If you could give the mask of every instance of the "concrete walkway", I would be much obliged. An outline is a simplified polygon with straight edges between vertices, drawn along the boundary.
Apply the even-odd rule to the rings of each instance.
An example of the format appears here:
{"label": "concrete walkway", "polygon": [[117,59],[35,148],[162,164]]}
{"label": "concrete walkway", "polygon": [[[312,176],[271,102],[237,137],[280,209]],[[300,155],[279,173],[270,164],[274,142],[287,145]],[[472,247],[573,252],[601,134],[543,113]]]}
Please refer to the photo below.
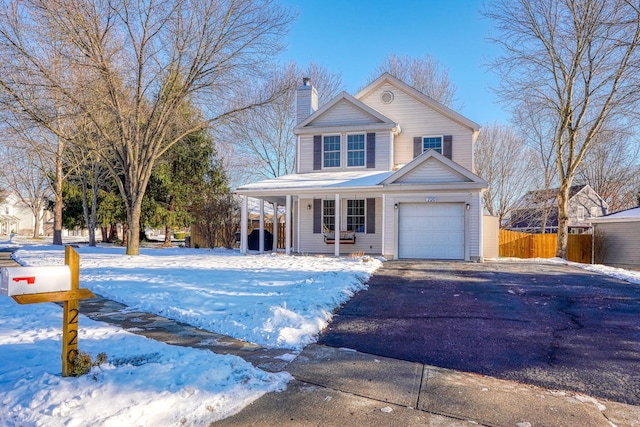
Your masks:
{"label": "concrete walkway", "polygon": [[500,426],[531,427],[544,426],[619,427],[640,425],[640,407],[593,399],[573,393],[544,389],[479,375],[450,370],[319,345],[310,345],[286,368],[295,378],[284,392],[267,394],[236,415],[213,424],[217,426],[272,426],[276,425],[317,426]]}

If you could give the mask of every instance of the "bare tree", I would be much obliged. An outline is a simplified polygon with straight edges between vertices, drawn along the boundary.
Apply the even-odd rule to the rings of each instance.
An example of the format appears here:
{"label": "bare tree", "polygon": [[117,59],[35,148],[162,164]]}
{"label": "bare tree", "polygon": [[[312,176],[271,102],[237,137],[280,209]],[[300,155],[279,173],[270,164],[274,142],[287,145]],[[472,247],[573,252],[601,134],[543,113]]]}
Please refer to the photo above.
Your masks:
{"label": "bare tree", "polygon": [[[521,133],[526,139],[526,144],[536,153],[532,158],[531,173],[531,188],[542,192],[536,194],[547,194],[553,188],[557,188],[557,178],[556,155],[553,142],[552,129],[549,123],[549,117],[539,112],[534,110],[535,106],[524,102],[514,112],[512,119]],[[554,202],[555,197],[536,197],[532,201],[528,194],[522,201],[524,205],[513,222],[524,222],[539,230],[542,234],[546,233],[549,221],[558,204]],[[529,209],[528,203],[535,203],[536,209]]]}
{"label": "bare tree", "polygon": [[474,150],[474,157],[476,173],[489,182],[490,188],[483,193],[484,203],[490,214],[498,217],[500,226],[509,214],[522,194],[528,189],[532,180],[532,174],[536,172],[532,167],[535,154],[526,144],[525,139],[522,134],[508,126],[493,123],[483,127],[478,137]]}
{"label": "bare tree", "polygon": [[[6,144],[1,152],[2,160],[0,170],[0,185],[10,190],[30,210],[34,219],[32,237],[37,238],[40,234],[46,201],[52,193],[50,179],[53,165],[50,158],[39,151],[30,149],[34,141],[25,142],[25,139],[18,139],[18,135],[12,133],[10,144]],[[21,134],[22,138],[27,138],[26,134]]]}
{"label": "bare tree", "polygon": [[[79,183],[81,189],[83,218],[89,233],[89,246],[96,246],[96,238],[95,233],[98,223],[97,217],[98,195],[99,191],[106,186],[106,181],[111,178],[108,169],[104,163],[104,158],[90,148],[89,150],[88,145],[76,145],[73,150],[68,150],[65,154],[65,162],[68,166],[70,179]],[[88,129],[80,127],[76,140],[83,138],[91,138],[96,136],[87,133]]]}
{"label": "bare tree", "polygon": [[233,248],[236,241],[236,234],[239,230],[240,224],[240,209],[239,202],[236,197],[232,193],[207,192],[198,203],[194,207],[197,219],[194,226],[202,236],[208,248],[214,248],[221,245],[227,248]]}
{"label": "bare tree", "polygon": [[[103,147],[90,147],[114,161],[109,164],[125,203],[127,215],[127,255],[139,254],[139,234],[142,199],[155,161],[170,147],[186,135],[213,124],[219,124],[237,113],[269,102],[278,94],[262,93],[260,98],[239,103],[238,89],[258,78],[267,60],[281,49],[283,36],[291,20],[291,14],[270,0],[225,0],[217,1],[177,0],[161,2],[120,0],[63,0],[52,2],[46,0],[16,1],[4,2],[0,16],[0,87],[14,108],[65,140],[77,143],[72,132],[61,124],[80,114],[92,123]],[[185,129],[182,135],[169,135],[185,99],[206,110],[205,119]]]}
{"label": "bare tree", "polygon": [[623,131],[610,129],[599,133],[593,147],[586,155],[576,174],[576,181],[589,185],[608,203],[610,212],[615,212],[635,206],[635,196],[640,184],[640,145],[635,136]]}
{"label": "bare tree", "polygon": [[492,21],[498,33],[492,40],[504,51],[491,65],[500,78],[498,92],[507,105],[515,109],[524,104],[531,106],[531,111],[548,119],[549,132],[552,137],[559,183],[558,202],[558,237],[557,256],[565,258],[568,237],[569,191],[578,168],[594,144],[605,123],[624,120],[638,103],[640,76],[638,72],[640,35],[640,9],[629,0],[543,0],[532,2],[528,0],[494,0],[484,14]]}
{"label": "bare tree", "polygon": [[252,179],[267,179],[293,173],[295,169],[295,148],[296,140],[292,130],[296,124],[295,101],[296,89],[302,82],[302,77],[309,77],[318,91],[320,106],[337,95],[342,88],[341,77],[312,62],[304,69],[293,63],[273,69],[265,80],[266,88],[262,86],[249,87],[247,98],[255,98],[257,92],[277,92],[282,94],[270,103],[255,109],[245,111],[235,117],[220,133],[219,141],[226,141],[224,149],[219,149],[219,153],[224,153],[226,161],[231,163],[227,169],[234,175],[230,178],[236,185]]}
{"label": "bare tree", "polygon": [[379,66],[375,69],[374,73],[370,76],[369,81],[373,81],[381,75],[386,72],[401,80],[437,101],[449,107],[453,107],[453,105],[456,101],[456,85],[450,80],[448,70],[436,59],[428,54],[421,58],[393,54],[389,54]]}

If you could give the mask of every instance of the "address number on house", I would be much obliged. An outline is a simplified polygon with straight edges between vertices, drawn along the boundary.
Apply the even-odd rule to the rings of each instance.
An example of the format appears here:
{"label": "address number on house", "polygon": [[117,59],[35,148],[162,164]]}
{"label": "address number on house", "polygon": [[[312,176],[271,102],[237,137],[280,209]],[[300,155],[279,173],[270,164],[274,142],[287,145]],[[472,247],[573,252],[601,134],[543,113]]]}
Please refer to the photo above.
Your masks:
{"label": "address number on house", "polygon": [[437,197],[426,197],[426,202],[432,202],[430,203],[437,202]]}

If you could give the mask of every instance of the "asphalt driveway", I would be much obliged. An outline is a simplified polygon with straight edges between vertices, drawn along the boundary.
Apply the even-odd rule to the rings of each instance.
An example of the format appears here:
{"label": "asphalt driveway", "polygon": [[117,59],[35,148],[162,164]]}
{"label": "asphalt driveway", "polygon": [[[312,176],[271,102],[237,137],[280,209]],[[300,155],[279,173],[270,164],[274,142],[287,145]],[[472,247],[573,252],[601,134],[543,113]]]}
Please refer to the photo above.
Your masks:
{"label": "asphalt driveway", "polygon": [[431,262],[427,261],[389,261],[371,278],[368,290],[360,292],[338,311],[330,325],[320,338],[319,344],[350,348],[363,352],[447,368],[479,373],[551,388],[572,390],[629,404],[640,405],[640,286],[573,267],[556,264]]}

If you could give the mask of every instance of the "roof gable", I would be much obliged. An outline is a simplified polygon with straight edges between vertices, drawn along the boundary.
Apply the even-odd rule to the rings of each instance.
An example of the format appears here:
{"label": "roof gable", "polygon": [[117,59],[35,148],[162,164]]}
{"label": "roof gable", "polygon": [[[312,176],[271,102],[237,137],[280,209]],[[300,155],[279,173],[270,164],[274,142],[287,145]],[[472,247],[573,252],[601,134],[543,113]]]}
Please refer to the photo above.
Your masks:
{"label": "roof gable", "polygon": [[349,126],[355,126],[361,128],[371,126],[376,128],[380,127],[386,129],[394,129],[399,126],[390,119],[347,93],[343,91],[333,99],[303,121],[294,128],[294,134],[298,134],[316,132],[320,129],[333,128],[348,129]]}
{"label": "roof gable", "polygon": [[378,78],[356,94],[355,97],[360,100],[364,98],[384,84],[389,84],[411,96],[423,104],[462,126],[474,132],[480,131],[480,125],[465,117],[414,88],[388,73],[384,73]]}
{"label": "roof gable", "polygon": [[[543,207],[551,205],[557,205],[558,201],[557,202],[559,188],[551,188],[553,189],[535,190],[527,192],[516,204],[517,208],[521,209]],[[583,192],[587,192],[595,197],[602,202],[603,205],[608,207],[608,204],[587,184],[571,186],[569,190],[569,199],[570,203],[577,195]]]}
{"label": "roof gable", "polygon": [[428,150],[415,158],[409,163],[384,180],[381,184],[420,184],[443,183],[468,183],[479,184],[484,188],[488,188],[488,183],[484,180],[446,157],[433,150]]}

